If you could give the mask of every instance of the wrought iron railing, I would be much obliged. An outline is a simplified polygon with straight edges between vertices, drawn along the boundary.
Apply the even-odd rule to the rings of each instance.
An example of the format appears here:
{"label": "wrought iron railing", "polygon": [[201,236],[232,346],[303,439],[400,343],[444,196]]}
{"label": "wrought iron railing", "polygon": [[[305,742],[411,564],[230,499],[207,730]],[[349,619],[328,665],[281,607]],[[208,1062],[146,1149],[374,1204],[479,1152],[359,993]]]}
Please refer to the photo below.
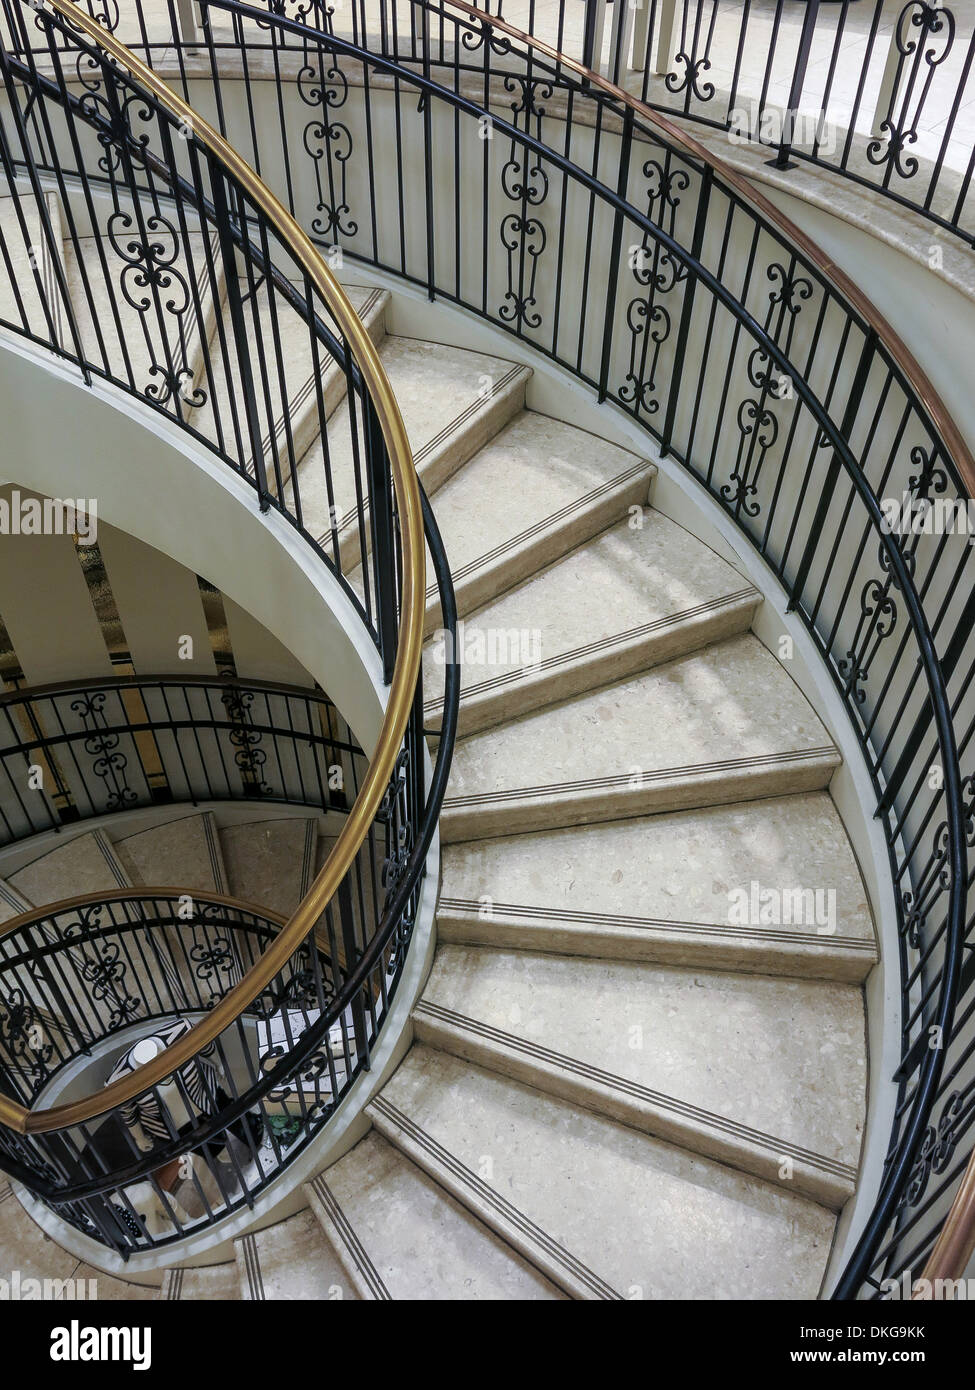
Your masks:
{"label": "wrought iron railing", "polygon": [[266,683],[177,677],[126,677],[21,690],[0,697],[0,843],[10,843],[81,820],[156,805],[255,800],[346,812],[355,801],[368,761],[329,699],[315,690]]}
{"label": "wrought iron railing", "polygon": [[[383,891],[376,875],[383,845],[366,844],[359,855],[359,894],[339,894],[310,938],[293,948],[245,1008],[227,1007],[233,993],[285,932],[285,921],[261,909],[219,895],[151,888],[97,894],[29,912],[0,928],[0,1054],[4,1091],[30,1112],[26,1135],[0,1128],[0,1164],[61,1219],[125,1259],[179,1239],[253,1204],[270,1183],[314,1141],[368,1061],[392,997],[406,943],[401,934],[379,943],[375,909]],[[142,1058],[165,1049],[164,1076],[132,1088]],[[210,1040],[177,1066],[175,1049],[206,1021]],[[85,1105],[67,1098],[86,1090]]]}
{"label": "wrought iron railing", "polygon": [[[970,928],[968,851],[975,812],[975,780],[964,772],[975,730],[967,695],[975,669],[975,556],[968,540],[975,465],[928,377],[864,295],[750,184],[635,98],[508,25],[460,3],[410,5],[412,41],[387,13],[378,28],[361,5],[353,40],[314,25],[320,7],[302,4],[292,17],[230,0],[201,4],[194,48],[175,46],[187,92],[203,81],[220,118],[322,245],[405,278],[434,296],[474,311],[557,363],[637,422],[705,488],[762,556],[816,645],[860,741],[888,851],[896,898],[902,1047],[889,1152],[854,1254],[836,1289],[840,1297],[868,1294],[924,1262],[972,1144],[975,1092],[968,1037],[975,1000],[972,958],[962,959]],[[258,92],[257,60],[274,83]]]}
{"label": "wrought iron railing", "polygon": [[[749,0],[729,7],[716,0],[640,0],[630,5],[609,0],[560,0],[555,6],[532,0],[479,0],[475,8],[509,23],[631,92],[651,108],[695,123],[734,142],[766,148],[779,171],[804,163],[824,168],[885,199],[915,210],[939,228],[971,244],[975,237],[975,19],[964,6],[918,0],[802,0]],[[403,60],[478,72],[465,48],[454,49],[456,33],[449,16],[426,23],[410,0],[354,0],[339,6],[320,0],[266,5],[266,9]],[[84,8],[152,64],[184,58],[192,70],[194,49],[205,44],[207,27],[228,17],[204,0],[134,0],[82,0]],[[262,46],[252,34],[248,47]]]}
{"label": "wrought iron railing", "polygon": [[[417,484],[403,422],[370,337],[316,248],[244,160],[200,117],[107,31],[58,0],[52,6],[6,5],[9,42],[0,51],[4,89],[0,136],[0,169],[11,211],[0,236],[6,293],[0,326],[64,358],[89,385],[98,377],[157,412],[232,469],[263,511],[275,511],[305,538],[309,564],[324,563],[337,577],[378,649],[389,688],[382,727],[368,761],[328,724],[328,703],[315,694],[234,682],[103,681],[85,691],[22,691],[6,699],[5,837],[14,840],[52,823],[166,799],[267,798],[344,812],[325,865],[287,924],[229,913],[234,934],[250,934],[226,989],[201,1012],[194,995],[174,992],[154,1011],[146,994],[135,1013],[158,1019],[177,1008],[190,1022],[158,1060],[64,1105],[39,1109],[34,1090],[19,1092],[11,1074],[0,1087],[3,1167],[61,1213],[86,1212],[84,1228],[126,1257],[148,1234],[92,1206],[137,1178],[158,1189],[158,1170],[200,1140],[205,1160],[270,1091],[267,1077],[240,1078],[206,1107],[207,1119],[165,1143],[157,1135],[145,1160],[107,1172],[98,1148],[87,1150],[91,1121],[133,1105],[247,1028],[269,990],[281,994],[303,961],[316,977],[281,1043],[274,1090],[315,1059],[350,1012],[355,1042],[340,1083],[332,1066],[329,1100],[296,1101],[300,1136],[273,1144],[275,1172],[309,1142],[364,1067],[403,969],[449,767],[459,690],[456,663],[445,666],[445,722],[431,776],[424,765],[420,655],[425,607],[424,544],[431,554],[446,627],[456,621],[446,559],[431,511]],[[94,916],[85,907],[81,935],[97,949],[91,979],[106,990],[134,937],[161,908],[143,904],[131,922],[103,897]],[[210,1221],[247,1201],[275,1174],[264,1169],[192,1219]],[[64,1020],[64,1044],[83,1033],[67,1002],[44,997],[46,1015]],[[29,767],[41,773],[29,802],[13,793]],[[3,1028],[22,1016],[31,994],[5,1007]],[[12,928],[32,933],[48,931],[38,914]],[[172,1220],[155,1239],[175,1239],[182,1228]],[[97,954],[109,934],[111,961]]]}

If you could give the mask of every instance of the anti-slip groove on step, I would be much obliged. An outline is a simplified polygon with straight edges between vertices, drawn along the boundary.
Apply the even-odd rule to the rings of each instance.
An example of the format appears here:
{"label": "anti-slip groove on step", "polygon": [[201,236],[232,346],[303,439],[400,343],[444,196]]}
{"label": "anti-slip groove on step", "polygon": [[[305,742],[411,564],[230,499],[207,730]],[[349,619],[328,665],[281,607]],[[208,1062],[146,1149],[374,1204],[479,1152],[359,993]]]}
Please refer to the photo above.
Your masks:
{"label": "anti-slip groove on step", "polygon": [[623,1296],[498,1193],[447,1149],[380,1094],[366,1108],[380,1133],[444,1187],[477,1218],[486,1222],[500,1238],[510,1244],[568,1293],[575,1298],[623,1301]]}
{"label": "anti-slip groove on step", "polygon": [[[645,461],[639,461],[636,465],[569,503],[528,528],[464,565],[452,570],[451,575],[454,584],[458,585],[465,579],[490,563],[497,560],[548,530],[577,516],[586,514],[608,495],[639,478],[646,478],[649,483],[655,472],[653,465]],[[435,583],[427,589],[427,600],[432,601],[438,598],[438,589]]]}
{"label": "anti-slip groove on step", "polygon": [[116,881],[119,888],[130,887],[130,881],[111,843],[102,830],[95,830],[93,834],[93,840],[98,850]]}
{"label": "anti-slip groove on step", "polygon": [[865,978],[878,956],[872,939],[860,937],[714,922],[700,922],[516,904],[491,899],[489,913],[481,901],[443,896],[438,901],[438,938],[445,943],[474,944],[602,958],[684,965],[717,970],[740,970],[855,983]]}
{"label": "anti-slip groove on step", "polygon": [[445,799],[444,808],[474,807],[500,802],[593,790],[609,789],[628,786],[638,781],[640,785],[657,783],[680,777],[684,778],[772,767],[782,764],[828,759],[838,763],[836,751],[828,747],[785,753],[778,753],[692,765],[685,765],[653,770],[638,770],[606,777],[530,786]]}
{"label": "anti-slip groove on step", "polygon": [[393,1298],[376,1267],[328,1185],[320,1173],[305,1186],[311,1202],[340,1260],[364,1300],[389,1301]]}
{"label": "anti-slip groove on step", "polygon": [[746,588],[626,631],[612,634],[593,642],[539,662],[537,666],[522,668],[467,688],[466,695],[472,695],[524,678],[526,674],[551,670],[588,656],[600,653],[619,645],[635,642],[644,637],[692,622],[696,618],[717,612],[745,601],[758,600],[759,594],[752,588]]}
{"label": "anti-slip groove on step", "polygon": [[[729,634],[729,622],[746,628],[761,596],[755,588],[745,588],[621,632],[614,632],[528,666],[519,666],[471,685],[463,685],[460,695],[460,730],[464,736],[489,723],[495,723],[584,692],[609,680],[617,680],[628,668],[631,673],[683,656]],[[424,705],[424,717],[429,725],[440,719],[445,702],[436,698]],[[514,711],[509,702],[495,697],[511,693],[521,700]],[[472,620],[466,631],[493,631]]]}
{"label": "anti-slip groove on step", "polygon": [[181,1267],[165,1270],[160,1296],[161,1300],[172,1301],[178,1301],[182,1299],[185,1276],[185,1270]]}
{"label": "anti-slip groove on step", "polygon": [[[852,1193],[856,1175],[854,1167],[618,1075],[422,999],[412,1014],[419,1040],[492,1069],[631,1125],[804,1195],[838,1210]],[[791,1168],[791,1177],[783,1177],[782,1166]]]}
{"label": "anti-slip groove on step", "polygon": [[10,885],[4,881],[0,879],[0,901],[7,905],[11,910],[13,915],[19,915],[30,910],[31,905],[26,898]]}
{"label": "anti-slip groove on step", "polygon": [[[763,754],[706,763],[642,770],[634,766],[630,771],[602,777],[502,789],[444,798],[440,831],[445,845],[478,839],[619,820],[656,813],[705,808],[786,794],[816,791],[826,787],[841,760],[833,747],[821,747],[792,752]],[[457,745],[463,750],[466,739]]]}
{"label": "anti-slip groove on step", "polygon": [[241,1270],[243,1287],[242,1296],[249,1301],[265,1301],[265,1291],[261,1269],[259,1252],[255,1235],[249,1232],[238,1239],[235,1243],[238,1265]]}
{"label": "anti-slip groove on step", "polygon": [[[485,420],[494,421],[493,432],[498,432],[517,409],[532,371],[518,364],[506,364],[507,369],[493,385],[490,393],[475,398],[449,420],[430,438],[413,451],[414,466],[428,493],[434,493],[457,470],[461,468],[478,446],[478,433]],[[358,549],[358,536],[362,521],[370,515],[369,498],[357,498],[338,516],[336,526],[344,565],[352,567],[362,559]],[[326,547],[331,544],[333,532],[329,529],[317,537],[318,544]]]}
{"label": "anti-slip groove on step", "polygon": [[509,386],[521,378],[527,379],[527,369],[516,363],[496,382],[492,384],[491,393],[476,398],[468,404],[466,408],[414,453],[414,464],[419,472],[424,462],[431,458],[444,443],[459,432]]}
{"label": "anti-slip groove on step", "polygon": [[[586,925],[608,925],[650,930],[656,929],[693,934],[739,937],[756,941],[800,942],[810,945],[839,945],[873,957],[875,950],[872,942],[863,938],[796,932],[777,931],[773,928],[753,928],[725,923],[704,923],[606,913],[580,912],[557,908],[543,909],[491,900],[491,914],[542,921],[549,920]],[[483,910],[482,904],[475,900],[440,897],[437,912],[454,911],[463,915],[478,916]]]}
{"label": "anti-slip groove on step", "polygon": [[317,825],[314,819],[308,819],[305,823],[305,827],[302,862],[300,876],[299,901],[303,900],[307,894],[315,877],[315,868],[317,853],[318,837]]}
{"label": "anti-slip groove on step", "polygon": [[226,896],[229,892],[217,827],[212,812],[203,812],[203,827],[207,851],[215,886],[215,892]]}

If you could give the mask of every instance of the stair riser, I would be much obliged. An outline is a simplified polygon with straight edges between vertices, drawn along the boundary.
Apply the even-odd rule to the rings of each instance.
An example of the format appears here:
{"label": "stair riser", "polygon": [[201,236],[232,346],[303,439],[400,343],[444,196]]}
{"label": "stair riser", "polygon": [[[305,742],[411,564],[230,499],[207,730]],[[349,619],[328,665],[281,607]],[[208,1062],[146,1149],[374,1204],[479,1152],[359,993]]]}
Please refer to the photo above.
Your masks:
{"label": "stair riser", "polygon": [[[312,382],[303,391],[297,410],[292,402],[290,421],[295,458],[299,463],[319,436],[319,413],[318,392]],[[347,396],[347,375],[335,362],[329,362],[321,375],[321,390],[325,416],[328,420]],[[367,303],[361,314],[362,321],[373,344],[378,347],[385,335],[385,320],[388,297],[378,292]],[[288,457],[287,436],[282,419],[276,422],[276,438],[279,457],[283,463]],[[266,454],[269,470],[271,467],[271,454],[268,446]],[[290,467],[282,477],[286,482],[290,476]],[[323,347],[322,356],[324,365],[325,351]]]}
{"label": "stair riser", "polygon": [[832,752],[818,757],[736,770],[682,774],[680,770],[634,787],[627,781],[621,786],[552,792],[533,797],[516,795],[497,801],[486,800],[473,805],[446,799],[441,819],[441,837],[444,844],[538,830],[565,828],[582,824],[820,790],[827,786],[840,761]]}
{"label": "stair riser", "polygon": [[371,1263],[366,1252],[357,1248],[354,1233],[343,1229],[344,1217],[330,1206],[329,1201],[322,1196],[313,1182],[304,1186],[305,1195],[322,1228],[325,1237],[328,1241],[359,1299],[366,1301],[386,1301],[389,1295],[384,1291],[381,1278],[376,1271],[370,1279]]}
{"label": "stair riser", "polygon": [[531,1223],[518,1220],[516,1215],[465,1180],[463,1171],[449,1161],[449,1156],[427,1136],[427,1142],[418,1142],[417,1138],[387,1115],[381,1106],[369,1106],[367,1111],[377,1131],[491,1229],[503,1240],[549,1278],[573,1299],[590,1301],[612,1298],[613,1292],[600,1288],[602,1281],[589,1282],[579,1277],[569,1260],[552,1251],[552,1242],[543,1243],[532,1237]]}
{"label": "stair riser", "polygon": [[[838,1211],[854,1192],[853,1179],[824,1169],[769,1137],[738,1133],[720,1117],[666,1103],[669,1098],[648,1093],[636,1094],[617,1078],[593,1077],[538,1053],[530,1044],[518,1047],[426,1014],[421,1003],[413,1018],[416,1040],[639,1130],[721,1162]],[[791,1178],[782,1180],[782,1159],[791,1159]]]}
{"label": "stair riser", "polygon": [[[550,524],[540,526],[531,536],[513,545],[466,575],[453,575],[458,615],[465,616],[561,558],[579,545],[591,539],[625,516],[628,508],[647,504],[655,471],[649,463],[644,471],[640,471],[594,498],[583,498],[568,516]],[[429,636],[441,626],[442,618],[435,584],[428,585],[425,635]]]}
{"label": "stair riser", "polygon": [[[679,621],[633,640],[616,644],[545,670],[524,672],[522,678],[493,689],[463,695],[459,712],[459,736],[466,736],[554,703],[640,673],[662,663],[692,653],[710,643],[748,630],[760,597],[756,595],[721,606],[689,620]],[[440,727],[440,710],[431,712],[429,727]]]}
{"label": "stair riser", "polygon": [[492,911],[490,921],[479,916],[474,908],[468,913],[441,907],[438,913],[438,940],[450,943],[578,956],[597,959],[621,960],[736,972],[826,980],[857,985],[865,980],[875,964],[874,951],[838,948],[825,944],[749,941],[730,935],[727,941],[713,934],[668,931],[666,925],[649,929],[608,925],[567,924],[534,918],[530,923]]}
{"label": "stair riser", "polygon": [[[494,391],[490,398],[463,418],[445,438],[420,450],[414,457],[417,474],[429,496],[441,486],[516,415],[525,408],[525,394],[529,373],[519,371],[511,380]],[[354,511],[343,518],[339,533],[339,547],[343,571],[349,572],[357,567],[362,560],[358,512]],[[363,508],[366,525],[367,553],[371,553],[371,536],[368,525],[370,508],[367,503]]]}

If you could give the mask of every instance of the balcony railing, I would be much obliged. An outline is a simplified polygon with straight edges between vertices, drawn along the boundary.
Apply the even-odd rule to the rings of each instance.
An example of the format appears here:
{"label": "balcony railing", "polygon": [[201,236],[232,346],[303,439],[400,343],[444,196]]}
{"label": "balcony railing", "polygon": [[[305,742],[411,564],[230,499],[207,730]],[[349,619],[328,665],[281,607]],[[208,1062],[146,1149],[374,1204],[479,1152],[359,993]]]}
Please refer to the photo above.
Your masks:
{"label": "balcony railing", "polygon": [[[644,0],[618,5],[609,0],[560,0],[556,6],[533,0],[480,0],[473,8],[500,19],[627,90],[653,109],[694,123],[735,143],[764,147],[778,170],[813,164],[920,214],[935,225],[972,245],[975,235],[975,16],[962,4],[904,0],[748,0],[724,6],[717,0]],[[263,4],[258,7],[406,61],[478,71],[466,49],[454,50],[455,32],[448,13],[425,22],[411,0],[353,0],[337,7],[322,0],[301,0],[301,4]],[[82,7],[152,65],[181,54],[189,57],[229,19],[224,7],[201,0],[82,1]],[[250,34],[248,46],[259,51],[262,36]],[[269,30],[262,45],[274,48]]]}

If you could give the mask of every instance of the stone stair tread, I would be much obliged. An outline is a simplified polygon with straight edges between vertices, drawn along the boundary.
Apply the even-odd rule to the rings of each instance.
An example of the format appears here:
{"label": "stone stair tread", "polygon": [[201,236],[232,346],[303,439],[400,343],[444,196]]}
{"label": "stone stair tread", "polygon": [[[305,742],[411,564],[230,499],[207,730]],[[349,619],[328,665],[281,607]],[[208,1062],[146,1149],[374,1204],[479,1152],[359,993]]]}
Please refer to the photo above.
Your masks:
{"label": "stone stair tread", "polygon": [[[315,353],[305,321],[277,294],[272,305],[263,287],[254,301],[247,278],[240,279],[243,312],[252,341],[266,343],[264,361],[271,378],[269,385],[270,404],[260,381],[256,381],[259,413],[269,486],[276,490],[275,458],[285,482],[292,462],[299,463],[319,433],[321,405],[328,419],[339,408],[346,394],[346,374],[323,346]],[[223,311],[223,333],[231,359],[231,389],[227,382],[227,366],[216,324],[210,334],[208,363],[200,356],[197,367],[198,384],[217,405],[223,430],[228,436],[233,434],[234,406],[241,431],[246,430],[244,404],[229,312],[225,301]],[[373,340],[381,342],[389,293],[379,289],[353,288],[347,294]],[[212,407],[204,405],[193,422],[207,437],[216,437]],[[270,362],[270,347],[277,342],[281,348],[280,361]],[[249,441],[244,440],[248,464],[253,473],[253,461]],[[259,377],[261,356],[254,354],[254,365]],[[283,396],[287,395],[287,411],[283,407]]]}
{"label": "stone stair tread", "polygon": [[[851,980],[862,980],[878,956],[866,891],[843,826],[829,794],[817,792],[462,843],[444,850],[437,932],[441,940],[697,965],[710,968],[765,970]],[[794,889],[804,894],[801,904],[784,896]]]}
{"label": "stone stair tread", "polygon": [[[566,680],[586,689],[673,657],[746,627],[761,596],[739,572],[680,526],[649,507],[638,514],[641,525],[634,527],[625,519],[467,618],[458,644],[462,658],[462,700],[466,706],[491,704],[492,722],[518,710],[534,685],[570,695]],[[428,644],[424,659],[427,671],[443,661],[443,641]]]}
{"label": "stone stair tread", "polygon": [[306,1193],[328,1237],[365,1298],[380,1300],[542,1300],[562,1297],[558,1289],[404,1155],[373,1131],[343,1158],[306,1186]]}
{"label": "stone stair tread", "polygon": [[116,841],[116,849],[134,882],[148,887],[171,887],[192,891],[224,894],[228,892],[228,880],[221,854],[220,840],[212,814],[204,812],[181,817]]}
{"label": "stone stair tread", "polygon": [[[378,346],[381,362],[400,407],[420,477],[431,491],[441,484],[442,476],[464,462],[523,401],[523,389],[531,371],[499,358],[429,342],[387,335]],[[356,494],[347,400],[334,412],[334,430],[330,427],[329,450],[334,493],[333,504],[343,525],[355,514]],[[304,528],[317,538],[329,535],[330,518],[324,466],[324,448],[320,438],[313,443],[297,468]]]}
{"label": "stone stair tread", "polygon": [[[467,464],[437,490],[434,507],[462,612],[468,612],[559,557],[572,547],[620,518],[628,502],[645,504],[654,465],[581,429],[526,409],[483,445]],[[436,602],[436,586],[428,575],[428,602]]]}
{"label": "stone stair tread", "polygon": [[237,1239],[235,1243],[235,1256],[240,1282],[240,1297],[245,1300],[354,1300],[359,1297],[325,1236],[313,1211],[306,1209],[275,1225]]}
{"label": "stone stair tread", "polygon": [[[419,1038],[477,1061],[489,1057],[509,1074],[537,1076],[540,1087],[585,1097],[592,1106],[670,1139],[681,1133],[702,1135],[702,1152],[723,1158],[707,1138],[724,1136],[743,1162],[753,1153],[807,1159],[829,1179],[851,1184],[859,1151],[865,1087],[864,1022],[861,990],[842,984],[502,950],[442,945],[414,1018]],[[763,1159],[753,1171],[764,1178]]]}
{"label": "stone stair tread", "polygon": [[193,1300],[218,1300],[235,1301],[241,1297],[239,1267],[234,1259],[215,1265],[192,1267],[171,1267],[166,1270],[159,1295],[160,1299],[172,1301]]}
{"label": "stone stair tread", "polygon": [[[824,786],[840,761],[830,737],[790,677],[755,637],[746,634],[731,638],[618,683],[573,698],[460,740],[456,745],[443,820],[445,839],[468,839],[474,835],[569,824],[656,809],[670,809]],[[789,785],[769,785],[770,778]]]}
{"label": "stone stair tread", "polygon": [[131,878],[103,831],[89,831],[56,846],[7,877],[11,886],[34,906],[41,906],[76,896],[98,891],[110,891],[131,886]]}
{"label": "stone stair tread", "polygon": [[23,894],[19,892],[6,880],[0,879],[0,923],[5,922],[30,910],[31,903]]}
{"label": "stone stair tread", "polygon": [[220,829],[220,842],[231,896],[268,909],[285,917],[289,917],[301,901],[307,820],[300,818],[286,818],[255,822],[247,822]]}
{"label": "stone stair tread", "polygon": [[818,1204],[439,1051],[417,1045],[369,1109],[379,1130],[576,1297],[634,1299],[815,1298],[830,1250],[835,1217]]}

